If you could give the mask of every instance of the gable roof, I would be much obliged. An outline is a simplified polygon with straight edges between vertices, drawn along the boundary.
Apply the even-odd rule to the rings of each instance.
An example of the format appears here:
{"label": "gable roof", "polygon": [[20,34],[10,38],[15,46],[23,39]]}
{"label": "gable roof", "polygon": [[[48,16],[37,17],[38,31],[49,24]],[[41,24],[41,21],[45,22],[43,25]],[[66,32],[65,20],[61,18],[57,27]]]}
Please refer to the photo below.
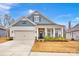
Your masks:
{"label": "gable roof", "polygon": [[27,17],[31,16],[36,13],[37,13],[44,17],[45,19],[46,17],[46,21],[47,20],[51,23],[49,24],[45,24],[37,23],[37,25],[60,25],[58,24],[57,24],[50,20],[45,16],[41,13],[37,11],[34,11],[34,12],[27,16]]}
{"label": "gable roof", "polygon": [[18,18],[18,20],[14,22],[14,23],[9,26],[10,27],[12,27],[14,25],[18,22],[24,19],[26,19],[23,21],[29,21],[31,24],[36,25],[35,23],[30,20],[25,16],[20,16],[22,17]]}

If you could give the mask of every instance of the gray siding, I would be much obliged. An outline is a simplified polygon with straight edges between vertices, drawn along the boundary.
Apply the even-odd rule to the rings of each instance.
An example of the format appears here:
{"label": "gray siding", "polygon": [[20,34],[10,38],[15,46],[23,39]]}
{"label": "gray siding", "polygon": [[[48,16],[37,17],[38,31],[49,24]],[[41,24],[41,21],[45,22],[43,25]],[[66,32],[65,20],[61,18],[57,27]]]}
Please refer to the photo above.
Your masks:
{"label": "gray siding", "polygon": [[26,21],[22,20],[20,20],[20,21],[13,25],[14,26],[34,26],[32,23],[27,20]]}

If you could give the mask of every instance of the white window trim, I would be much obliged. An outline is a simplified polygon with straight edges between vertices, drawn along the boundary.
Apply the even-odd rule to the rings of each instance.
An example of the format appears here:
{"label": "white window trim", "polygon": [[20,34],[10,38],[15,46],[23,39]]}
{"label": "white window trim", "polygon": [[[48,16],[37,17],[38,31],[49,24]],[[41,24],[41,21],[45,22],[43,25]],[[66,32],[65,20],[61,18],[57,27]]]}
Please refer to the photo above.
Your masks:
{"label": "white window trim", "polygon": [[34,22],[39,22],[39,16],[34,16]]}

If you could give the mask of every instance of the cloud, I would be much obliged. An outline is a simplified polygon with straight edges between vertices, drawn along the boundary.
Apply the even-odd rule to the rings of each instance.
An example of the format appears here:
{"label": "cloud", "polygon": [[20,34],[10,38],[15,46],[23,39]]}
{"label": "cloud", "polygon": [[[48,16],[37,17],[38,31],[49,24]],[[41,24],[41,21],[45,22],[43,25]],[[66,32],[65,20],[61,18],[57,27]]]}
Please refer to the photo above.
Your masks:
{"label": "cloud", "polygon": [[67,17],[71,17],[71,14],[63,14],[65,15],[60,15],[56,17],[56,19],[61,18]]}
{"label": "cloud", "polygon": [[79,17],[76,17],[78,18],[74,18],[77,20],[79,20]]}
{"label": "cloud", "polygon": [[0,4],[0,8],[5,9],[10,9],[12,7],[9,6]]}
{"label": "cloud", "polygon": [[77,18],[73,18],[75,19],[71,21],[75,22],[79,21],[79,17],[75,17]]}
{"label": "cloud", "polygon": [[34,12],[34,10],[30,9],[28,10],[28,14],[30,14]]}
{"label": "cloud", "polygon": [[3,14],[10,13],[10,9],[15,5],[17,4],[9,3],[0,3],[0,14]]}

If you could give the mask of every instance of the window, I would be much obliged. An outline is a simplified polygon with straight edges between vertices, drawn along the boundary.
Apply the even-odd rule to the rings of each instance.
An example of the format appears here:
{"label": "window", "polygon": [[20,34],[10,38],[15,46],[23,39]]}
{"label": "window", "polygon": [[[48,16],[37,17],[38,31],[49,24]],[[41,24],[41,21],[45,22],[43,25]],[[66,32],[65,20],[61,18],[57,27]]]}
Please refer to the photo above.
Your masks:
{"label": "window", "polygon": [[39,22],[39,16],[34,16],[34,22]]}
{"label": "window", "polygon": [[26,21],[23,21],[22,24],[26,24]]}

